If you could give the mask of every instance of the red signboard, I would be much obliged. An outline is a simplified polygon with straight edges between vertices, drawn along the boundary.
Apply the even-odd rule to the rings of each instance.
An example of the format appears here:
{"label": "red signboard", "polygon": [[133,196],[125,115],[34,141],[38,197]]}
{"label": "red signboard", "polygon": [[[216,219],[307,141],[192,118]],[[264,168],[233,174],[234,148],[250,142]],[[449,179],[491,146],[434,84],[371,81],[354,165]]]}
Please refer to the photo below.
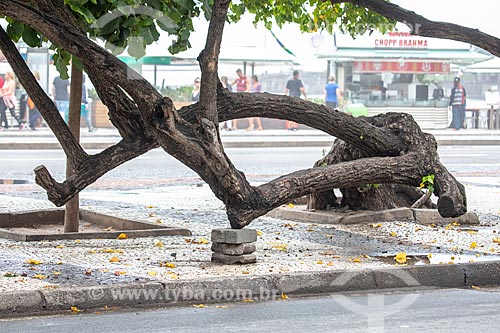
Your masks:
{"label": "red signboard", "polygon": [[397,73],[417,73],[440,74],[448,74],[450,71],[450,67],[449,63],[442,62],[422,61],[355,61],[353,67],[353,71],[359,73],[380,73],[384,72]]}

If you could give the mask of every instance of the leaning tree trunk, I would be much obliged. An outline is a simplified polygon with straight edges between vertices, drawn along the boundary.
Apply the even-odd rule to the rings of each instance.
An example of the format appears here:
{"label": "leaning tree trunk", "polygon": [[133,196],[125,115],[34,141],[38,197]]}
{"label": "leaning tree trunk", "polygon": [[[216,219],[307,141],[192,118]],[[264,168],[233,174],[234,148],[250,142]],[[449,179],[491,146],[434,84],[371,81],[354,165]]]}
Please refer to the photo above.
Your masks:
{"label": "leaning tree trunk", "polygon": [[[418,187],[401,184],[389,184],[383,183],[367,183],[360,186],[353,186],[338,188],[342,194],[341,201],[335,194],[334,189],[330,189],[326,191],[314,192],[307,197],[307,209],[314,210],[324,210],[332,208],[347,208],[353,210],[381,210],[402,207],[410,207],[424,195],[423,191]],[[314,167],[319,167],[338,164],[343,162],[356,160],[370,157],[366,153],[344,141],[336,139],[329,153],[314,164]],[[371,118],[362,118],[372,125],[379,127],[387,127],[390,121],[394,121],[394,117],[391,113]],[[434,208],[436,207],[429,198],[422,204],[427,208]],[[370,169],[371,167],[368,163],[365,168]]]}

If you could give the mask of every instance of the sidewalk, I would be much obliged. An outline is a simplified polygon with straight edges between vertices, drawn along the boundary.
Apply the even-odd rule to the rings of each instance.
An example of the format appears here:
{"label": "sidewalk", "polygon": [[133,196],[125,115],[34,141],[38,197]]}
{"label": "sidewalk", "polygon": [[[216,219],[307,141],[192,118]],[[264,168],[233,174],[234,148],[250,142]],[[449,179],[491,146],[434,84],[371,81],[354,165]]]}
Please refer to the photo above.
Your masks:
{"label": "sidewalk", "polygon": [[[241,130],[231,131],[221,131],[222,140],[226,148],[251,148],[274,147],[329,147],[335,138],[317,130],[303,129],[296,131],[279,130],[250,131]],[[42,128],[36,131],[20,131],[16,129],[5,130],[0,132],[0,149],[60,149],[60,145],[49,128]],[[441,146],[448,145],[500,145],[500,131],[496,130],[475,129],[456,131],[447,128],[446,130],[431,130],[426,132],[433,134]],[[82,127],[81,140],[84,149],[103,149],[119,141],[120,137],[117,130],[101,128],[91,134]]]}
{"label": "sidewalk", "polygon": [[[83,311],[110,310],[114,307],[135,306],[203,304],[230,301],[248,302],[265,299],[291,299],[306,294],[408,287],[480,288],[487,285],[500,285],[500,247],[497,239],[500,226],[500,212],[486,203],[499,196],[497,188],[467,185],[470,210],[478,212],[481,226],[453,225],[424,225],[403,221],[347,225],[309,224],[263,217],[256,220],[248,227],[260,230],[257,242],[257,264],[230,266],[210,263],[210,231],[215,228],[226,228],[229,224],[221,204],[213,195],[207,185],[199,186],[193,185],[134,190],[87,190],[81,193],[82,207],[108,214],[187,228],[193,232],[193,236],[153,237],[144,238],[49,241],[23,243],[0,239],[0,316],[25,315],[33,313],[56,312],[71,313],[71,306]],[[49,201],[0,195],[0,213],[54,207]],[[393,257],[400,252],[407,253],[409,266],[398,264]]]}

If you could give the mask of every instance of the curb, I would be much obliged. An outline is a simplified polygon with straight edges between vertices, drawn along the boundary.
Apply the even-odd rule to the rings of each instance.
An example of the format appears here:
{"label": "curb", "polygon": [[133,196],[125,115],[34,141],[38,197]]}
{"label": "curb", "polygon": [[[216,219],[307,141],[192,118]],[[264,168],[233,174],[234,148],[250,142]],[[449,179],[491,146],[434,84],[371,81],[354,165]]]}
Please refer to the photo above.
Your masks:
{"label": "curb", "polygon": [[291,296],[316,295],[339,292],[378,290],[401,288],[419,289],[432,287],[436,288],[461,288],[475,286],[500,286],[500,261],[448,265],[434,265],[372,269],[315,272],[246,277],[227,277],[198,280],[177,281],[165,283],[155,282],[69,288],[35,291],[17,291],[0,294],[0,317],[25,316],[29,315],[68,312],[73,305],[82,310],[90,310],[105,307],[135,307],[181,305],[222,302],[241,301],[245,299],[266,300],[280,299],[283,292]]}
{"label": "curb", "polygon": [[[333,138],[332,140],[314,141],[266,141],[262,142],[252,141],[230,142],[223,142],[224,148],[282,148],[289,147],[293,148],[302,147],[330,147],[333,142]],[[49,142],[45,143],[39,142],[4,142],[0,144],[0,150],[25,150],[34,149],[38,150],[47,149],[61,149],[61,145],[56,142]],[[486,139],[476,140],[456,139],[450,140],[448,139],[438,140],[438,146],[485,146],[500,145],[500,139]],[[83,142],[81,144],[84,149],[106,149],[115,143],[110,142]]]}
{"label": "curb", "polygon": [[479,220],[477,216],[474,212],[467,212],[463,215],[456,218],[445,218],[441,217],[437,209],[423,209],[407,208],[403,207],[378,211],[355,211],[348,213],[340,213],[333,211],[318,210],[310,211],[306,210],[305,205],[300,205],[297,207],[291,208],[284,206],[276,208],[267,213],[266,216],[274,218],[295,221],[304,223],[327,224],[342,224],[346,225],[353,224],[366,224],[383,222],[402,221],[408,221],[421,224],[429,224],[434,223],[444,225],[455,222],[465,225],[479,225]]}

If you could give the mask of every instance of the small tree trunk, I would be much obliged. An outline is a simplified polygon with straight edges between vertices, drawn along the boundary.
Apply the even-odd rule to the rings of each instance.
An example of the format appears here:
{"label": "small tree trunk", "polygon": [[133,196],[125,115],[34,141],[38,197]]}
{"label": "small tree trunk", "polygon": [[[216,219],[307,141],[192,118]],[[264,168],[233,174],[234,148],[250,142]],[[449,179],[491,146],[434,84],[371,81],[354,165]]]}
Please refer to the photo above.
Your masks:
{"label": "small tree trunk", "polygon": [[[80,134],[80,118],[82,94],[83,74],[82,70],[79,69],[72,63],[72,70],[70,92],[70,103],[68,123],[70,130],[77,142],[79,142]],[[64,232],[79,232],[79,196],[78,194],[66,203],[65,209]],[[66,171],[66,177],[68,178],[74,174],[74,171],[69,160],[67,160]]]}

